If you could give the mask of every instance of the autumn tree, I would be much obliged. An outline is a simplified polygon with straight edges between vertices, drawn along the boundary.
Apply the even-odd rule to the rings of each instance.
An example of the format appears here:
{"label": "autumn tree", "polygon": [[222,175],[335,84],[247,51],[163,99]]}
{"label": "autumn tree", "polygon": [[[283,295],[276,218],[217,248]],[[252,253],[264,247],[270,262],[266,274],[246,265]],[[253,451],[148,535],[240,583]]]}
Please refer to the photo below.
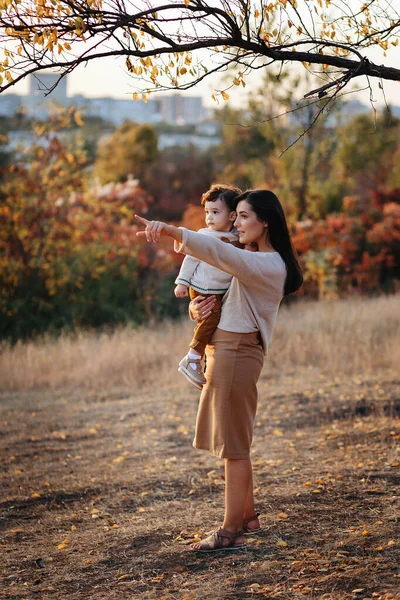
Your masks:
{"label": "autumn tree", "polygon": [[[52,117],[49,122],[35,125],[36,136],[31,148],[21,148],[5,171],[0,194],[0,338],[17,339],[50,330],[71,329],[84,326],[99,327],[129,322],[140,323],[150,316],[171,315],[180,308],[173,306],[172,280],[176,270],[174,261],[163,247],[140,247],[136,233],[135,212],[145,215],[153,198],[133,180],[106,186],[91,187],[87,171],[87,155],[76,144],[70,145],[62,130],[81,119],[72,108],[65,113]],[[164,289],[169,276],[169,297]]]}
{"label": "autumn tree", "polygon": [[74,117],[73,110],[63,115],[54,115],[47,124],[39,124],[35,127],[36,141],[31,148],[19,149],[12,163],[5,172],[0,195],[0,276],[1,288],[6,291],[0,296],[0,311],[5,319],[1,320],[5,332],[20,312],[30,312],[34,322],[40,309],[45,307],[47,301],[54,293],[59,280],[62,276],[57,269],[57,257],[65,251],[65,244],[73,235],[73,227],[68,218],[68,205],[63,200],[81,191],[84,185],[83,167],[86,163],[86,157],[80,148],[69,149],[61,141],[57,131],[69,125]]}
{"label": "autumn tree", "polygon": [[400,29],[400,20],[396,3],[386,0],[355,1],[307,0],[192,0],[175,1],[149,0],[145,3],[119,2],[112,0],[35,0],[7,0],[1,3],[0,13],[1,43],[4,53],[2,63],[1,90],[7,90],[29,75],[40,77],[40,72],[50,67],[57,68],[61,78],[79,66],[108,57],[121,58],[144,98],[153,89],[188,89],[213,73],[222,72],[233,64],[235,71],[230,82],[213,94],[215,98],[228,99],[230,88],[246,85],[246,76],[255,69],[268,69],[272,66],[302,64],[320,77],[316,89],[307,91],[307,96],[321,97],[328,95],[333,98],[351,82],[371,79],[400,81],[400,69],[381,62],[377,65],[367,58],[367,50],[372,47],[382,48],[383,57],[391,45],[397,46]]}
{"label": "autumn tree", "polygon": [[209,188],[215,177],[215,153],[214,148],[203,151],[190,144],[189,146],[174,146],[161,150],[150,168],[143,182],[146,188],[155,199],[149,208],[150,216],[167,220],[179,220],[188,205],[193,204],[200,206],[204,217],[204,211],[200,204],[201,196],[204,191]]}
{"label": "autumn tree", "polygon": [[268,119],[261,106],[255,107],[253,102],[252,106],[244,104],[241,110],[232,108],[228,106],[216,113],[216,117],[221,123],[222,138],[221,143],[214,153],[220,179],[237,185],[243,189],[260,186],[267,181],[269,168],[273,159],[272,155],[277,153],[281,128],[276,128],[274,123],[263,122],[264,118]]}
{"label": "autumn tree", "polygon": [[390,111],[386,110],[373,119],[370,115],[359,115],[345,124],[337,130],[338,149],[335,163],[337,176],[342,178],[346,186],[346,194],[357,194],[365,209],[369,207],[372,196],[376,192],[383,192],[392,186],[400,188],[400,179],[396,177],[396,169],[398,173],[398,162],[400,150],[400,121],[393,116]]}
{"label": "autumn tree", "polygon": [[142,180],[151,166],[157,155],[157,135],[154,129],[149,125],[141,125],[129,121],[125,121],[109,136],[103,141],[99,143],[95,163],[95,174],[103,184],[114,181],[121,181],[126,180],[130,175]]}

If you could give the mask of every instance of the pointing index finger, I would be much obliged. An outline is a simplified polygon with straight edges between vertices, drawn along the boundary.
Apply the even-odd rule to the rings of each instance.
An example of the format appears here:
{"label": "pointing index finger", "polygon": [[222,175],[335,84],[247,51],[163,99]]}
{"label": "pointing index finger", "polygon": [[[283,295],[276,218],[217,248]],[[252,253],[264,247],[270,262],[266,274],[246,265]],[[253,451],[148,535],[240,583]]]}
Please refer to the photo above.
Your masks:
{"label": "pointing index finger", "polygon": [[139,215],[136,214],[134,215],[136,220],[137,220],[141,223],[147,226],[147,225],[149,222],[148,220],[144,218],[139,216]]}

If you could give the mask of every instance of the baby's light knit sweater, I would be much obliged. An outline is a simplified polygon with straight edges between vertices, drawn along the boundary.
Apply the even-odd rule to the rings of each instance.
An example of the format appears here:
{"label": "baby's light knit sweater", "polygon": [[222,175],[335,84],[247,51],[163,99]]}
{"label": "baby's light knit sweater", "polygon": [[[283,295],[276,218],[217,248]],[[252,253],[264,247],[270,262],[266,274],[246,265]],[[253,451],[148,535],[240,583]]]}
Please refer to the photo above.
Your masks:
{"label": "baby's light knit sweater", "polygon": [[[178,276],[175,281],[175,284],[182,284],[191,287],[199,293],[210,294],[224,294],[229,288],[233,276],[193,256],[186,256],[181,266]],[[197,233],[214,237],[227,242],[238,241],[238,235],[235,229],[229,232],[215,231],[208,228],[201,228]]]}
{"label": "baby's light knit sweater", "polygon": [[182,228],[182,243],[175,242],[175,251],[192,256],[220,269],[233,276],[231,284],[223,300],[221,317],[218,328],[222,330],[241,333],[260,332],[264,351],[266,355],[276,320],[278,309],[283,296],[286,273],[286,265],[278,252],[253,252],[237,248],[218,239]]}

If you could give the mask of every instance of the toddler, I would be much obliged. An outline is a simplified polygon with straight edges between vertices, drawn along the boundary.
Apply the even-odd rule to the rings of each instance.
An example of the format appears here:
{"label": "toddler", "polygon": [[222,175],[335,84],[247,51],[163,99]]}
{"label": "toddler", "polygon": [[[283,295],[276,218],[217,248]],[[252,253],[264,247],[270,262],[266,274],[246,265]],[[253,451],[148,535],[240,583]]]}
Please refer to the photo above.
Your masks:
{"label": "toddler", "polygon": [[[206,381],[201,365],[201,361],[206,347],[219,323],[223,296],[229,288],[232,276],[191,256],[186,255],[175,283],[175,296],[179,298],[190,296],[191,300],[200,295],[206,297],[210,295],[215,295],[217,300],[210,316],[203,320],[198,320],[188,354],[179,363],[179,372],[186,377],[191,384],[201,390]],[[236,216],[236,199],[241,192],[236,186],[214,184],[202,197],[201,203],[205,210],[207,228],[200,229],[198,233],[215,236],[226,242],[237,243],[238,236],[233,226]]]}

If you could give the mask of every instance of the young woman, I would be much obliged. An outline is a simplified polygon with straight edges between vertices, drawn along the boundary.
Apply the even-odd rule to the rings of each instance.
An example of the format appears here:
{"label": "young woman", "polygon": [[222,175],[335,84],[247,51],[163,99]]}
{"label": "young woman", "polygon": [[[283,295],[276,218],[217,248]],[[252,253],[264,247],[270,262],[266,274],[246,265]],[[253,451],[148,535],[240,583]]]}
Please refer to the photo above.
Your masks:
{"label": "young woman", "polygon": [[[256,251],[243,250],[214,238],[161,222],[136,217],[147,229],[136,234],[147,238],[147,242],[157,242],[162,234],[174,238],[176,251],[193,256],[232,275],[231,285],[224,298],[220,322],[206,351],[207,360],[206,383],[202,391],[198,411],[194,447],[207,450],[217,457],[225,459],[225,514],[223,526],[207,538],[192,546],[193,550],[204,552],[242,549],[245,544],[244,534],[259,531],[261,527],[254,506],[252,468],[250,458],[250,449],[257,406],[257,384],[283,295],[293,293],[302,285],[302,276],[295,251],[292,245],[283,209],[277,197],[270,190],[251,190],[239,195],[235,224],[241,244]],[[192,312],[196,318],[204,318],[211,312],[213,299],[209,297],[203,302],[199,296],[192,304]]]}

